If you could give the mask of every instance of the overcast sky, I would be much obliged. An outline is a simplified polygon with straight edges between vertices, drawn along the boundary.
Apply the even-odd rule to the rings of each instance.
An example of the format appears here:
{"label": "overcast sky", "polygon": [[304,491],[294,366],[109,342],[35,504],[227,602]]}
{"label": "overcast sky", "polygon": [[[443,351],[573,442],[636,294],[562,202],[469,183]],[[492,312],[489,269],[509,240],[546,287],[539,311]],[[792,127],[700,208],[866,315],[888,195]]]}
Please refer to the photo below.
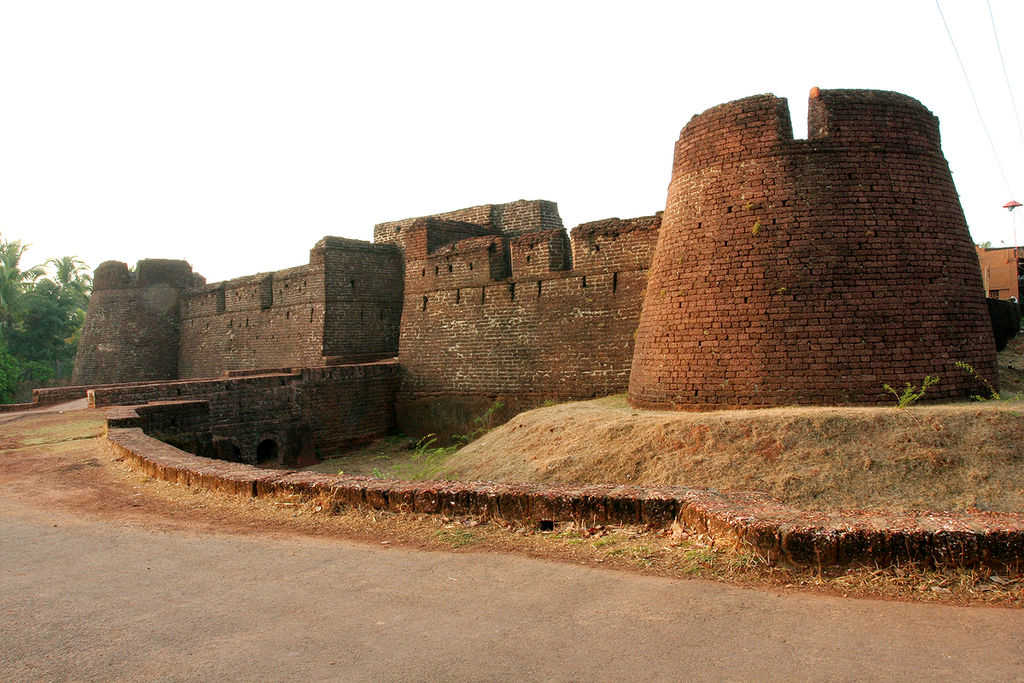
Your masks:
{"label": "overcast sky", "polygon": [[[939,117],[945,151],[975,240],[1012,244],[1010,215],[1000,207],[1015,193],[1024,202],[1024,151],[984,0],[941,2],[1006,173],[1003,181],[933,0],[829,2],[447,2],[202,2],[0,1],[0,235],[33,243],[31,264],[51,256],[78,255],[92,267],[107,259],[183,258],[211,281],[306,263],[310,247],[325,234],[370,240],[376,222],[522,198],[557,200],[566,226],[613,216],[648,215],[664,208],[674,140],[691,116],[725,101],[767,91],[789,99],[797,137],[806,136],[806,97],[811,87],[892,89],[918,98]],[[991,0],[1009,76],[1024,107],[1024,1]],[[1024,242],[1023,209],[1017,223]]]}

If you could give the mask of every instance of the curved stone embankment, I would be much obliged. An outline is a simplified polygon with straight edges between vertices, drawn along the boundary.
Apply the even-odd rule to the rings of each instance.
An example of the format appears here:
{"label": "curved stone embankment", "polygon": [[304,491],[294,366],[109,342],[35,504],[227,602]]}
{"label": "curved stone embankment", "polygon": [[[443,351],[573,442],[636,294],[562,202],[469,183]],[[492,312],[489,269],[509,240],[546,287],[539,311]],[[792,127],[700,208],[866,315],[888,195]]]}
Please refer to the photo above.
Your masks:
{"label": "curved stone embankment", "polygon": [[296,497],[321,500],[330,507],[349,506],[365,509],[479,517],[534,524],[544,521],[577,521],[589,525],[644,525],[664,529],[676,523],[693,533],[704,534],[776,562],[822,566],[866,563],[882,565],[910,561],[949,566],[1017,566],[1024,557],[1024,515],[995,513],[891,515],[810,513],[792,508],[759,493],[726,493],[670,487],[648,488],[609,485],[553,486],[441,481],[409,482],[355,476],[272,470],[194,456],[144,434],[141,429],[108,427],[107,442],[112,452],[149,477],[190,486],[250,497]]}

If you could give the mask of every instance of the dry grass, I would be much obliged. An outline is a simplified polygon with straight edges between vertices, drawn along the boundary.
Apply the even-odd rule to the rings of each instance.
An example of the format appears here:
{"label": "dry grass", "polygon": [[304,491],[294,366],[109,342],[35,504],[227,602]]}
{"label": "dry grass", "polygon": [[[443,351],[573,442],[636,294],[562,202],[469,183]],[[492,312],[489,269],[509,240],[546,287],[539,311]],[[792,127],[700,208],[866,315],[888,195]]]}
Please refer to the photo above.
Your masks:
{"label": "dry grass", "polygon": [[402,436],[392,436],[378,440],[354,450],[330,457],[302,470],[332,474],[347,474],[365,476],[377,476],[383,478],[406,478],[399,475],[412,463],[417,440]]}
{"label": "dry grass", "polygon": [[1024,512],[1024,403],[1017,396],[1024,383],[1024,334],[999,356],[1002,397],[1011,400],[939,405],[915,405],[902,409],[801,407],[704,413],[631,410],[623,396],[557,405],[523,413],[457,452],[417,452],[411,440],[392,437],[309,469],[405,479],[439,478],[552,484],[611,483],[764,491],[792,505],[811,510],[961,511],[992,510]]}
{"label": "dry grass", "polygon": [[1024,335],[1019,336],[998,356],[1001,400],[973,403],[881,408],[797,407],[703,413],[679,413],[631,409],[622,396],[554,406],[524,413],[456,453],[439,473],[444,477],[530,483],[613,483],[763,491],[797,507],[813,510],[961,511],[988,510],[1024,512]]}
{"label": "dry grass", "polygon": [[545,483],[621,483],[764,491],[792,505],[809,509],[963,510],[976,509],[1024,511],[1024,403],[1001,402],[897,408],[791,408],[703,413],[681,413],[629,409],[622,396],[568,404],[526,412],[458,452],[445,466],[443,474],[452,478]]}
{"label": "dry grass", "polygon": [[455,454],[440,474],[451,478],[551,484],[614,483],[764,491],[792,505],[812,510],[857,509],[899,511],[925,510],[966,511],[977,509],[1024,512],[1024,403],[1017,397],[1024,385],[1024,334],[999,355],[1002,400],[973,403],[872,408],[799,407],[703,413],[668,412],[631,409],[622,396],[544,408],[524,413]]}

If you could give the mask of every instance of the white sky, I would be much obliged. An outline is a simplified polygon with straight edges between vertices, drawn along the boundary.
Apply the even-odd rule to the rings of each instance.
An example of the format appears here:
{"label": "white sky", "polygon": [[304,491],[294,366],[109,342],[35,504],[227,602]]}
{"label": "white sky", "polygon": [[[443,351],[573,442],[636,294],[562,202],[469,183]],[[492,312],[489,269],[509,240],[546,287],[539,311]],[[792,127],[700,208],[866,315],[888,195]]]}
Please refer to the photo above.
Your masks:
{"label": "white sky", "polygon": [[[373,223],[522,198],[556,200],[567,228],[591,219],[648,215],[664,208],[674,140],[691,116],[719,103],[767,91],[789,99],[797,137],[805,137],[807,93],[811,87],[892,89],[918,98],[940,118],[943,142],[975,241],[1012,244],[1010,216],[1001,207],[1009,198],[933,0],[817,2],[441,2],[77,1],[0,0],[0,234],[32,243],[26,266],[52,256],[78,255],[92,267],[107,259],[184,258],[211,281],[303,264],[314,241],[327,234],[371,240]],[[985,1],[943,0],[946,14],[1016,198],[1024,202],[1024,149],[998,58]],[[1024,107],[1024,1],[991,0],[1017,105]]]}

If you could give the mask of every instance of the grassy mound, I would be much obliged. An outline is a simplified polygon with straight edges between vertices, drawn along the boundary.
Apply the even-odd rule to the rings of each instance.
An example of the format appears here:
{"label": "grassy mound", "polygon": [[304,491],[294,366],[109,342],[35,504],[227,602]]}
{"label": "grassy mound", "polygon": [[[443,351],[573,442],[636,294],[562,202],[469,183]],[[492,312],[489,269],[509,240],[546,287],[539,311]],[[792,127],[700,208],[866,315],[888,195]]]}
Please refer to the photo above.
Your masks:
{"label": "grassy mound", "polygon": [[1024,511],[1024,403],[1015,401],[893,408],[849,408],[805,407],[699,413],[632,410],[621,396],[526,411],[458,452],[446,462],[439,475],[450,478],[543,483],[610,483],[683,486],[729,490],[760,490],[805,509],[926,510],[983,510]]}

